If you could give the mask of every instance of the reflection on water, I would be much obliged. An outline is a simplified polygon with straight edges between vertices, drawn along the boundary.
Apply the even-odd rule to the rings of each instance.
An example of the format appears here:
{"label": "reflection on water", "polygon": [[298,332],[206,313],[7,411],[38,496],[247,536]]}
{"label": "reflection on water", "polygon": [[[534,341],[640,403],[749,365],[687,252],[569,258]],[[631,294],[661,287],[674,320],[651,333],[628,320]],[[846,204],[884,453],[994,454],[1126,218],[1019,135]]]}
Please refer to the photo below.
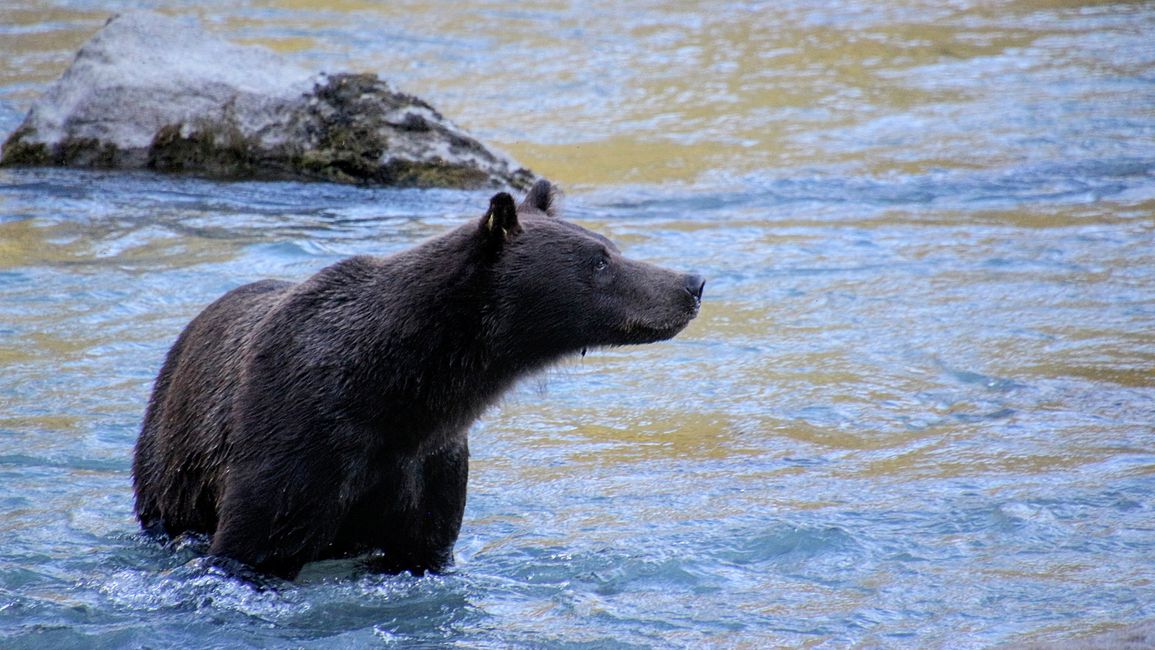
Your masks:
{"label": "reflection on water", "polygon": [[[0,170],[0,644],[6,647],[175,645],[629,646],[972,647],[1060,637],[1153,618],[1155,371],[1155,130],[1155,12],[1146,4],[1087,5],[1066,2],[841,4],[775,3],[521,5],[481,2],[446,12],[418,3],[267,1],[224,7],[156,2],[164,11],[195,13],[229,38],[271,46],[317,69],[377,70],[569,189],[569,217],[612,237],[630,255],[708,277],[703,313],[682,336],[661,346],[595,351],[521,387],[474,429],[470,502],[453,575],[419,579],[366,576],[342,561],[310,567],[297,587],[262,594],[222,579],[197,562],[195,548],[160,549],[135,536],[128,462],[148,390],[166,348],[190,316],[225,290],[262,276],[299,279],[348,254],[394,252],[479,214],[485,194],[383,190],[300,184],[217,184],[186,178],[43,170]],[[0,128],[7,133],[109,12],[65,2],[20,0],[0,8]]]}

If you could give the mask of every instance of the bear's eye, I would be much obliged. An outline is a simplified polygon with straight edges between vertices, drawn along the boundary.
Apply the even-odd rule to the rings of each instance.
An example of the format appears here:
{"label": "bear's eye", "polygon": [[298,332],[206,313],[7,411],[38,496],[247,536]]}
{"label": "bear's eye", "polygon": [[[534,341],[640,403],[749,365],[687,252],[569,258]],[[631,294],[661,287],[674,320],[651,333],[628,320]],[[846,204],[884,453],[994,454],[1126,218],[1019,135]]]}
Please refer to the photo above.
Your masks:
{"label": "bear's eye", "polygon": [[609,261],[604,257],[600,257],[595,260],[594,265],[594,271],[600,272],[606,270],[609,266]]}

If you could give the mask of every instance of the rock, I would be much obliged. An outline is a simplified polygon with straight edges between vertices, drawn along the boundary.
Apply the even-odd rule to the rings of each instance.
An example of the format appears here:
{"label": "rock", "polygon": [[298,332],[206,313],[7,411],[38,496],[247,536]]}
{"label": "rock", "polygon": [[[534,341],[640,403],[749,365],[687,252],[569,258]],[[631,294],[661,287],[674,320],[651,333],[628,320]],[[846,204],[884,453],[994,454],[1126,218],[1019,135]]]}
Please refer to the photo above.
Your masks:
{"label": "rock", "polygon": [[115,16],[81,48],[69,69],[46,92],[4,144],[0,166],[66,166],[111,169],[146,169],[197,174],[220,179],[304,180],[428,187],[528,187],[536,177],[504,154],[484,146],[421,99],[399,92],[373,74],[316,74],[294,66],[269,50],[233,44],[206,32],[192,22],[150,13]]}

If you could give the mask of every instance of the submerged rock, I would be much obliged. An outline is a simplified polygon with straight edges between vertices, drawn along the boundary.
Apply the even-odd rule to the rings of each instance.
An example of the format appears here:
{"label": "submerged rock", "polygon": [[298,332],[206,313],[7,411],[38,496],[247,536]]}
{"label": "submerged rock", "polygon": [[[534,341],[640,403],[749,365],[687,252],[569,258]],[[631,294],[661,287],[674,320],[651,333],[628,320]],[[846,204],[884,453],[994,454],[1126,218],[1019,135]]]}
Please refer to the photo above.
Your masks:
{"label": "submerged rock", "polygon": [[399,92],[373,74],[316,74],[300,69],[268,50],[233,44],[200,30],[196,24],[156,14],[140,13],[114,17],[82,47],[68,70],[50,87],[4,144],[0,165],[56,166],[184,172],[224,179],[292,179],[407,186],[469,188],[491,186],[528,187],[536,177],[507,156],[484,146],[419,98]]}

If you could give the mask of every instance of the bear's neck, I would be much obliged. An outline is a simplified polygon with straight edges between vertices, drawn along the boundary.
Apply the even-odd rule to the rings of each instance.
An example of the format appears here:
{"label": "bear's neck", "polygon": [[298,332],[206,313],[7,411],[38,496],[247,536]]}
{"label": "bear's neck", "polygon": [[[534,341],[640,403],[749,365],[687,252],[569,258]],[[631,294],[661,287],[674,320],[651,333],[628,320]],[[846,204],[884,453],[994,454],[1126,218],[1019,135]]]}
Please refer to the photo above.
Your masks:
{"label": "bear's neck", "polygon": [[372,308],[362,312],[366,324],[357,328],[374,341],[366,355],[371,361],[365,378],[374,388],[367,398],[381,423],[391,431],[404,431],[413,442],[425,443],[426,438],[460,434],[521,378],[550,364],[555,355],[529,354],[494,338],[507,338],[512,332],[500,331],[493,325],[500,320],[499,307],[492,304],[491,265],[470,239],[467,232],[456,231],[390,258],[355,258],[349,262],[365,266],[357,271],[368,282],[357,293],[374,297]]}

